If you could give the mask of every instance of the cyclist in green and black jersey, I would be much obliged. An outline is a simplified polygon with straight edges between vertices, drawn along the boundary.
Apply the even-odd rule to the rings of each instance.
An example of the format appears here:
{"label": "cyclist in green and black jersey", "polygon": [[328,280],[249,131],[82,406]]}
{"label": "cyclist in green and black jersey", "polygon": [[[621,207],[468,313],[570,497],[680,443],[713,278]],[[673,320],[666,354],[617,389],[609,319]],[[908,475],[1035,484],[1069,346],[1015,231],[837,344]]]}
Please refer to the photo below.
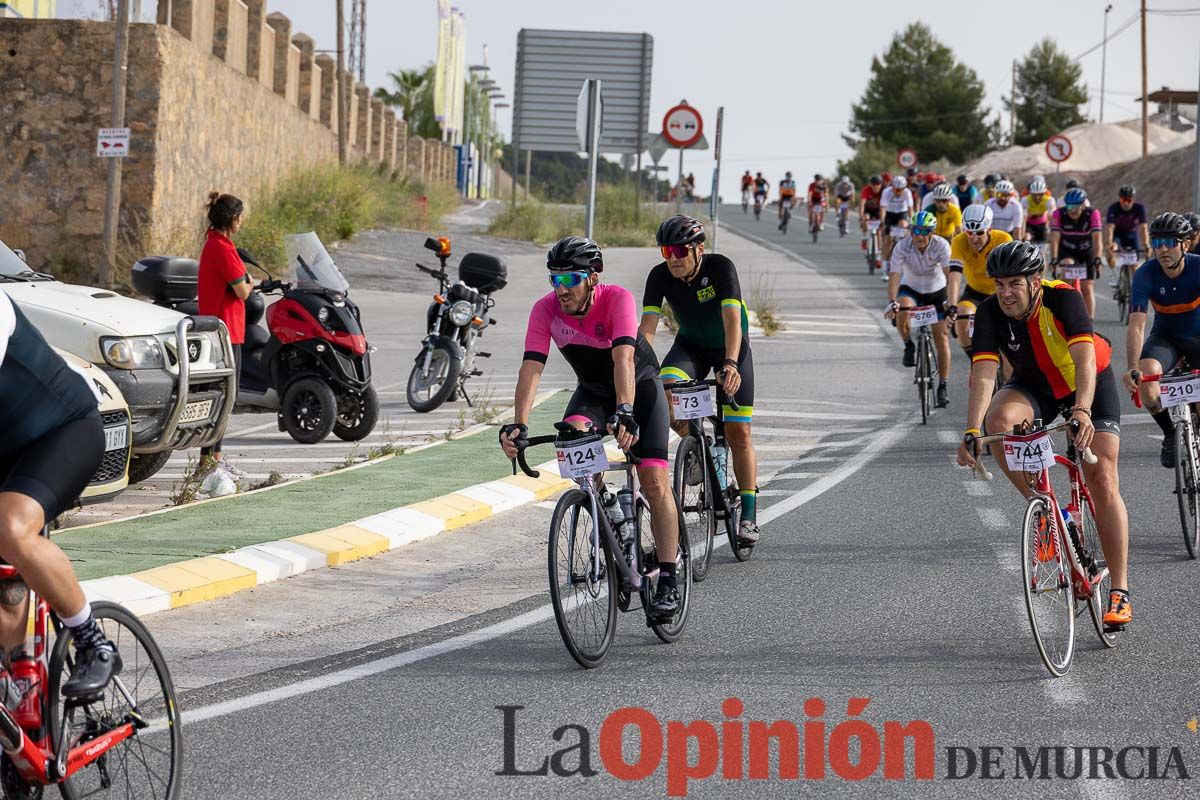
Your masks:
{"label": "cyclist in green and black jersey", "polygon": [[754,391],[753,359],[748,337],[748,317],[734,264],[722,254],[705,254],[703,225],[692,217],[675,216],[662,223],[656,236],[665,260],[650,270],[645,289],[640,333],[652,344],[665,301],[670,307],[678,326],[677,338],[662,362],[660,375],[666,385],[677,380],[705,379],[710,370],[717,374],[725,394],[736,402],[739,410],[723,405],[726,437],[733,457],[734,472],[741,491],[741,515],[738,539],[749,546],[758,542],[759,530],[756,521],[756,457],[751,437]]}

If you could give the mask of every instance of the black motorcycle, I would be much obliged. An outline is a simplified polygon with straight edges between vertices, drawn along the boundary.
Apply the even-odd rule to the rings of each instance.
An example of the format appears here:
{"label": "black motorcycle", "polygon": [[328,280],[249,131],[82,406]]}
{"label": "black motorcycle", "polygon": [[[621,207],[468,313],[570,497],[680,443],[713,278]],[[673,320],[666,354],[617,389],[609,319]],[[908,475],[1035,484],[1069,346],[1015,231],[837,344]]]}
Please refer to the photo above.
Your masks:
{"label": "black motorcycle", "polygon": [[491,354],[477,350],[477,342],[487,327],[497,322],[488,315],[495,302],[491,295],[507,284],[507,268],[503,259],[490,255],[469,252],[461,260],[458,269],[458,280],[452,283],[445,266],[451,255],[450,239],[429,237],[424,246],[436,254],[441,269],[435,270],[418,263],[417,268],[438,280],[439,288],[427,313],[427,333],[409,376],[406,393],[408,404],[417,412],[430,412],[460,394],[470,407],[472,402],[465,385],[468,379],[483,374],[473,366],[476,358],[488,358]]}
{"label": "black motorcycle", "polygon": [[[246,300],[246,331],[235,411],[276,411],[279,427],[303,445],[322,441],[331,433],[346,441],[359,441],[371,433],[378,419],[379,400],[371,381],[370,352],[361,323],[359,308],[348,297],[349,285],[314,232],[285,237],[291,276],[286,282],[270,278],[259,283]],[[195,314],[198,266],[193,259],[150,257],[137,262],[133,276],[134,287],[160,305]],[[263,269],[248,252],[238,249],[244,263]],[[263,294],[279,293],[282,298],[267,308]],[[260,324],[265,312],[266,327]]]}

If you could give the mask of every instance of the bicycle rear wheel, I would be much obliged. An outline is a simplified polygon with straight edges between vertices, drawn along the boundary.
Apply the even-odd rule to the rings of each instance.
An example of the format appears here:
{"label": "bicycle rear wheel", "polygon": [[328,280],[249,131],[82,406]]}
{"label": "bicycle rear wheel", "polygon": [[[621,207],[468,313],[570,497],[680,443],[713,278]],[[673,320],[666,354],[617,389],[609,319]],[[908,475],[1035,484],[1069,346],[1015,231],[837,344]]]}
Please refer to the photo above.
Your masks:
{"label": "bicycle rear wheel", "polygon": [[[686,626],[690,605],[690,588],[692,576],[689,548],[682,516],[677,513],[679,533],[676,581],[680,599],[678,612],[671,622],[660,624],[653,622],[650,626],[658,638],[667,644],[676,641],[682,634]],[[650,508],[643,500],[638,502],[638,511],[640,522],[640,548],[639,558],[644,572],[652,571],[653,565],[658,565],[657,547],[652,533]],[[644,580],[641,594],[644,608],[648,609],[650,600],[654,595],[658,582],[658,577]]]}
{"label": "bicycle rear wheel", "polygon": [[716,524],[711,487],[711,478],[704,462],[700,443],[693,434],[682,438],[677,449],[674,467],[674,485],[685,527],[690,551],[693,580],[698,583],[706,577],[711,560]]}
{"label": "bicycle rear wheel", "polygon": [[594,568],[596,540],[593,536],[593,521],[590,497],[580,489],[571,489],[562,496],[555,507],[551,524],[548,551],[548,564],[550,592],[556,623],[567,650],[580,666],[590,669],[600,666],[615,638],[618,597],[617,586],[618,577],[609,548],[600,545],[600,575]]}
{"label": "bicycle rear wheel", "polygon": [[1021,555],[1025,602],[1036,646],[1045,665],[1054,676],[1062,676],[1069,670],[1074,650],[1074,630],[1075,614],[1073,589],[1067,576],[1067,568],[1052,514],[1057,514],[1042,497],[1035,497],[1028,502],[1023,522]]}
{"label": "bicycle rear wheel", "polygon": [[183,745],[181,718],[174,687],[163,654],[144,624],[128,610],[112,602],[92,602],[93,616],[122,658],[122,669],[99,700],[74,707],[68,723],[60,687],[69,677],[76,661],[72,634],[66,627],[58,631],[49,662],[49,689],[48,694],[50,742],[58,742],[65,725],[67,749],[77,747],[138,718],[150,724],[140,729],[135,726],[134,734],[58,785],[66,800],[94,796],[172,800],[179,796],[182,777]]}
{"label": "bicycle rear wheel", "polygon": [[1118,296],[1119,318],[1122,323],[1128,325],[1129,321],[1129,310],[1128,306],[1131,293],[1131,271],[1130,266],[1126,265],[1121,267],[1121,272],[1118,282]]}
{"label": "bicycle rear wheel", "polygon": [[[1094,576],[1107,569],[1107,565],[1100,542],[1091,500],[1085,489],[1081,506],[1073,520],[1077,538],[1078,551],[1082,560],[1081,564],[1087,572],[1090,580],[1094,580]],[[1105,608],[1111,589],[1111,574],[1105,574],[1104,578],[1094,584],[1087,601],[1088,609],[1095,629],[1103,645],[1107,648],[1115,647],[1117,643],[1116,632],[1106,632],[1103,620]]]}
{"label": "bicycle rear wheel", "polygon": [[1174,428],[1176,492],[1185,547],[1189,558],[1195,560],[1200,547],[1200,503],[1197,497],[1197,459],[1194,427],[1190,425],[1177,423]]}
{"label": "bicycle rear wheel", "polygon": [[781,233],[786,235],[788,224],[790,220],[791,214],[790,209],[785,209],[783,213],[781,224]]}
{"label": "bicycle rear wheel", "polygon": [[915,372],[915,382],[919,396],[922,424],[927,424],[928,417],[931,412],[930,396],[928,391],[929,375],[928,357],[923,336],[919,336],[916,351],[917,360]]}

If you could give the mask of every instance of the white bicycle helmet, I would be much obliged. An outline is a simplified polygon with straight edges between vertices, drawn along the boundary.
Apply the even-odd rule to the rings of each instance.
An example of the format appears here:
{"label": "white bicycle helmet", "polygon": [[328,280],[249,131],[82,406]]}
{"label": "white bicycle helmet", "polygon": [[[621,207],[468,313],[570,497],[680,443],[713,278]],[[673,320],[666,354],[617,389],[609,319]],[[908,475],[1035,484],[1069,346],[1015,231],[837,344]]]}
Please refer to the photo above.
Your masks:
{"label": "white bicycle helmet", "polygon": [[846,175],[842,175],[839,179],[841,183],[850,183],[850,178]]}
{"label": "white bicycle helmet", "polygon": [[934,200],[951,200],[953,197],[953,191],[951,187],[948,183],[943,182],[938,184],[933,188],[932,193]]}
{"label": "white bicycle helmet", "polygon": [[1031,180],[1028,187],[1031,194],[1041,194],[1047,192],[1047,185],[1044,177],[1040,175],[1036,175]]}
{"label": "white bicycle helmet", "polygon": [[997,196],[1006,195],[1012,195],[1015,191],[1015,185],[1010,181],[1006,179],[997,182],[994,187],[994,192]]}
{"label": "white bicycle helmet", "polygon": [[993,222],[993,213],[991,208],[980,204],[974,204],[967,207],[962,214],[964,231],[975,233],[985,232],[991,229]]}
{"label": "white bicycle helmet", "polygon": [[908,184],[907,178],[902,175],[897,175],[892,178],[892,187],[898,190],[907,188]]}

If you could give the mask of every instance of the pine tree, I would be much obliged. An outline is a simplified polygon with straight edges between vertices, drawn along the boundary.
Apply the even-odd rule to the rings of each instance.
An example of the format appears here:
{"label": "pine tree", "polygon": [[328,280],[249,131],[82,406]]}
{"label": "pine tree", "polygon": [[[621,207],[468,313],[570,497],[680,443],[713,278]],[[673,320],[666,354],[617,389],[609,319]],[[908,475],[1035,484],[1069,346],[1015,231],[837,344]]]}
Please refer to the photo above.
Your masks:
{"label": "pine tree", "polygon": [[[1016,117],[1016,144],[1027,145],[1044,141],[1048,137],[1086,120],[1079,108],[1088,101],[1087,89],[1081,82],[1082,68],[1057,46],[1053,40],[1047,37],[1035,45],[1017,67],[1015,119]],[[1006,109],[1012,109],[1012,98],[1005,97],[1004,102]]]}

